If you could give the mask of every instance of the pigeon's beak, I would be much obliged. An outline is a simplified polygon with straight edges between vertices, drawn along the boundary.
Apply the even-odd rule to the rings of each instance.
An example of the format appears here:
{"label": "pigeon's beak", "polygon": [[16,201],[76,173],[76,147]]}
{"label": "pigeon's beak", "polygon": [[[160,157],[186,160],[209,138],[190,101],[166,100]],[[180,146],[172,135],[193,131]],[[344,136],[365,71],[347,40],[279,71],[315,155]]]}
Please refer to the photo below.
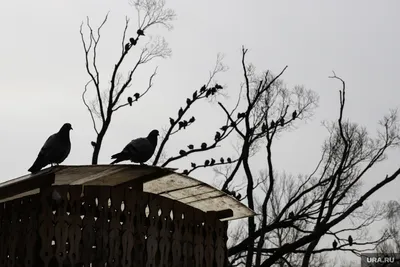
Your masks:
{"label": "pigeon's beak", "polygon": [[73,130],[72,126],[71,125],[71,130]]}

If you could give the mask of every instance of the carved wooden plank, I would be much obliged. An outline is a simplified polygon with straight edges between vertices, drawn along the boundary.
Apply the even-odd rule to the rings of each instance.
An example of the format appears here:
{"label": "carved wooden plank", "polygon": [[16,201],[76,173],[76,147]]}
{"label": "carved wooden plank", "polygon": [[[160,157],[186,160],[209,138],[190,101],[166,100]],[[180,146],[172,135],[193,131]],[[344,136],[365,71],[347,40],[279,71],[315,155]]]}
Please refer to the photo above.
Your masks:
{"label": "carved wooden plank", "polygon": [[[67,186],[58,186],[52,188],[57,191],[61,198],[62,199],[56,202],[56,213],[54,217],[54,224],[55,222],[54,233],[56,246],[55,257],[58,263],[58,266],[62,266],[64,261],[67,257],[66,248],[66,244],[68,237],[68,226],[67,203],[68,205],[67,197]],[[52,193],[53,194],[54,190]]]}
{"label": "carved wooden plank", "polygon": [[159,246],[158,247],[159,231],[158,227],[159,225],[159,217],[158,213],[160,208],[159,198],[155,196],[149,196],[149,208],[150,212],[148,216],[149,226],[147,232],[146,249],[147,247],[147,259],[146,266],[151,267],[158,266],[159,260],[157,257]]}
{"label": "carved wooden plank", "polygon": [[12,247],[13,251],[14,249],[14,254],[12,266],[20,266],[23,264],[24,250],[23,242],[24,238],[25,225],[24,224],[26,215],[25,210],[26,206],[25,201],[26,200],[22,198],[20,199],[16,199],[12,202],[14,202],[13,212],[15,215],[14,230],[13,228],[14,236],[14,241]]}
{"label": "carved wooden plank", "polygon": [[193,222],[194,218],[194,209],[188,206],[185,206],[185,209],[183,213],[184,217],[183,222],[183,244],[182,248],[183,260],[183,266],[194,266],[193,255],[193,246],[194,224]]}
{"label": "carved wooden plank", "polygon": [[136,198],[134,197],[133,190],[125,187],[124,194],[124,208],[121,214],[121,220],[123,221],[122,230],[123,232],[121,242],[122,240],[122,256],[121,263],[123,267],[128,267],[132,266],[132,252],[134,244],[133,237],[133,231],[134,223],[133,225],[134,214],[133,214],[136,202]]}
{"label": "carved wooden plank", "polygon": [[172,225],[173,223],[172,246],[172,266],[177,267],[183,266],[182,265],[182,249],[183,241],[182,243],[183,233],[183,222],[182,215],[185,211],[185,207],[182,203],[178,202],[175,201],[173,205],[173,220]]}
{"label": "carved wooden plank", "polygon": [[203,236],[204,228],[204,212],[202,212],[198,210],[194,210],[193,215],[194,213],[194,235],[193,239],[194,243],[194,266],[197,267],[203,267],[204,265],[204,234]]}
{"label": "carved wooden plank", "polygon": [[15,259],[15,266],[24,266],[24,260],[26,256],[26,243],[25,241],[28,230],[29,224],[29,215],[30,201],[28,197],[17,199],[19,200],[16,204],[13,211],[18,213],[18,218],[17,225],[18,223],[17,236]]}
{"label": "carved wooden plank", "polygon": [[95,202],[96,194],[97,196],[98,187],[88,186],[84,186],[84,206],[83,204],[84,211],[84,217],[82,221],[82,240],[83,242],[81,258],[83,261],[85,267],[91,266],[91,262],[94,260],[93,249],[92,249],[95,244],[96,237],[95,236],[95,212],[97,207]]}
{"label": "carved wooden plank", "polygon": [[19,224],[18,209],[19,208],[18,203],[20,200],[16,199],[18,200],[14,200],[10,201],[10,208],[12,209],[10,225],[8,236],[8,253],[7,258],[8,256],[7,265],[5,266],[12,267],[15,265],[16,250],[18,239]]}
{"label": "carved wooden plank", "polygon": [[0,246],[0,266],[5,266],[6,252],[7,247],[6,244],[6,233],[8,225],[8,221],[6,213],[6,208],[5,210],[6,203],[0,203],[0,243],[4,245]]}
{"label": "carved wooden plank", "polygon": [[228,234],[228,222],[226,221],[222,222],[218,220],[217,223],[221,223],[223,227],[222,231],[223,237],[223,243],[224,257],[224,261],[223,266],[227,266],[228,264],[228,254],[227,250]]}
{"label": "carved wooden plank", "polygon": [[69,260],[72,266],[75,266],[76,263],[80,261],[80,246],[81,238],[82,234],[81,233],[82,221],[80,216],[81,212],[81,186],[70,186],[68,190],[69,196],[69,205],[70,209],[69,222],[70,223],[68,231],[69,248],[68,255]]}
{"label": "carved wooden plank", "polygon": [[147,228],[146,223],[147,219],[145,210],[148,202],[149,194],[136,191],[132,193],[135,199],[135,204],[133,212],[133,238],[134,246],[132,252],[132,258],[133,262],[132,266],[145,266],[146,254],[146,241],[145,237],[147,233]]}
{"label": "carved wooden plank", "polygon": [[25,238],[25,246],[26,250],[24,260],[25,267],[30,267],[37,266],[36,262],[38,250],[37,243],[38,221],[39,217],[38,215],[40,203],[40,198],[38,194],[34,196],[27,196],[28,205],[26,211],[28,215],[28,225]]}
{"label": "carved wooden plank", "polygon": [[225,227],[223,223],[219,221],[216,221],[215,228],[216,239],[215,244],[216,248],[215,249],[215,263],[217,267],[221,267],[225,266],[226,250],[226,244],[225,240],[226,238]]}
{"label": "carved wooden plank", "polygon": [[108,264],[113,267],[119,266],[121,257],[120,252],[121,238],[120,234],[121,230],[120,217],[122,212],[121,209],[121,204],[123,200],[124,196],[123,192],[124,188],[111,188],[111,205],[110,209],[111,215],[110,225],[109,240],[109,253]]}
{"label": "carved wooden plank", "polygon": [[213,237],[214,230],[217,219],[217,214],[214,212],[210,213],[207,213],[205,219],[204,232],[205,230],[204,248],[204,252],[205,266],[213,266],[214,263],[215,245]]}
{"label": "carved wooden plank", "polygon": [[97,203],[98,217],[95,224],[96,230],[96,249],[97,247],[96,255],[96,259],[95,261],[98,266],[104,266],[107,262],[109,255],[108,245],[109,241],[108,235],[109,227],[109,223],[108,214],[109,212],[108,201],[110,197],[110,187],[100,187],[98,190],[97,199]]}
{"label": "carved wooden plank", "polygon": [[169,266],[172,259],[170,256],[171,250],[171,244],[172,234],[171,230],[172,224],[172,220],[170,214],[173,208],[173,203],[170,199],[164,198],[160,201],[161,212],[160,221],[161,225],[160,234],[159,248],[160,254],[160,260],[161,266]]}
{"label": "carved wooden plank", "polygon": [[13,212],[12,201],[8,201],[10,202],[5,203],[5,216],[7,216],[5,223],[4,242],[4,265],[2,266],[8,266],[11,242],[9,236],[13,229],[12,228],[12,214]]}
{"label": "carved wooden plank", "polygon": [[44,264],[44,267],[48,267],[50,262],[53,257],[52,241],[54,236],[53,214],[52,209],[51,188],[43,188],[40,193],[41,199],[40,204],[41,202],[41,210],[39,220],[39,233],[41,241],[40,257]]}

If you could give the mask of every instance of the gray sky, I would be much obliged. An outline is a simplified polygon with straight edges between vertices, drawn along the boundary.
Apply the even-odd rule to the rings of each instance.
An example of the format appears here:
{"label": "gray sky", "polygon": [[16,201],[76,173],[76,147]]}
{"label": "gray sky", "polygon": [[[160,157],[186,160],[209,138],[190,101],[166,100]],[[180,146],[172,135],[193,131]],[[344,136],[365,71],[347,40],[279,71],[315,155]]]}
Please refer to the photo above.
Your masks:
{"label": "gray sky", "polygon": [[[274,148],[277,170],[295,173],[307,173],[316,165],[322,142],[328,134],[319,122],[337,118],[339,82],[327,78],[333,70],[347,82],[346,117],[366,126],[373,135],[376,130],[377,122],[389,109],[399,107],[400,61],[399,17],[397,13],[400,7],[400,1],[236,1],[185,1],[169,0],[166,5],[176,11],[177,17],[172,32],[159,28],[150,30],[148,34],[160,34],[166,38],[174,52],[170,59],[155,61],[138,72],[131,93],[142,91],[153,68],[159,66],[152,91],[138,103],[117,113],[103,145],[99,163],[110,163],[110,155],[120,150],[133,138],[146,135],[152,129],[168,125],[168,116],[176,116],[179,106],[184,104],[186,97],[204,84],[219,52],[226,54],[224,62],[230,69],[217,77],[217,81],[226,85],[231,98],[224,101],[231,107],[242,80],[241,59],[241,45],[249,48],[248,61],[253,63],[259,72],[269,69],[277,74],[285,65],[290,65],[283,78],[289,87],[299,84],[316,91],[320,96],[320,105],[311,123],[298,123],[298,130],[285,134]],[[0,181],[26,174],[47,137],[58,130],[64,122],[70,122],[74,129],[71,133],[72,152],[64,164],[90,164],[92,149],[90,143],[95,137],[87,111],[81,101],[83,87],[88,78],[84,68],[83,50],[78,28],[87,15],[91,17],[93,26],[99,25],[105,14],[110,11],[109,21],[104,28],[99,52],[105,87],[110,76],[110,68],[115,64],[120,52],[120,40],[126,14],[132,18],[129,34],[136,33],[136,12],[125,0],[49,1],[1,1],[0,6],[0,25],[2,36],[0,44],[0,81],[1,99],[0,163],[2,171]],[[224,118],[218,107],[205,103],[192,114],[201,114],[192,128],[171,141],[168,150],[172,155],[192,141],[213,140],[214,129],[207,131],[207,127],[221,126]],[[398,150],[394,150],[387,161],[382,163],[365,177],[365,185],[371,185],[398,167]],[[375,197],[380,200],[396,199],[400,183],[398,179]],[[214,175],[211,170],[194,173],[194,177],[211,182]],[[232,149],[220,150],[219,155],[233,156]],[[254,169],[262,167],[263,157],[253,162]],[[191,159],[172,166],[186,167]],[[134,63],[133,55],[128,61]],[[208,121],[211,116],[217,119]]]}

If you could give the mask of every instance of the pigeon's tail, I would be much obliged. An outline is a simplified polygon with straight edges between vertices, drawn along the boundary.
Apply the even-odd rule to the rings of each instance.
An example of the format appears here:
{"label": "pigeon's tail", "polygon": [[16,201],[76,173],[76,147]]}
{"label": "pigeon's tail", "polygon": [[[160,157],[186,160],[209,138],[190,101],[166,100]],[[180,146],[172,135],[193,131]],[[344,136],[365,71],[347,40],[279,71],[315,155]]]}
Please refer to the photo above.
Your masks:
{"label": "pigeon's tail", "polygon": [[113,155],[112,154],[111,159],[115,159],[114,161],[109,164],[113,164],[126,160],[126,156],[125,158],[124,154],[120,153],[118,153]]}
{"label": "pigeon's tail", "polygon": [[28,171],[32,173],[36,173],[40,171],[42,168],[40,165],[35,162],[28,170]]}
{"label": "pigeon's tail", "polygon": [[44,156],[39,153],[38,157],[36,159],[33,164],[28,170],[29,172],[34,173],[38,172],[44,167],[48,164],[49,164]]}

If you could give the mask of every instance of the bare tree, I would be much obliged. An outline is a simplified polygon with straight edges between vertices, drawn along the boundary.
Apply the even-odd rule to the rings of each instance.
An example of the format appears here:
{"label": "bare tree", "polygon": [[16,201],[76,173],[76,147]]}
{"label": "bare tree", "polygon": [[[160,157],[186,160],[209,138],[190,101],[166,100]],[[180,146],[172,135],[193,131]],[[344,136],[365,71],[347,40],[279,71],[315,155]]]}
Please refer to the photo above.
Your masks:
{"label": "bare tree", "polygon": [[[122,35],[121,46],[121,54],[113,69],[111,76],[111,81],[105,80],[106,78],[100,79],[100,71],[98,68],[98,57],[100,53],[98,46],[101,38],[101,31],[108,19],[108,13],[98,28],[94,29],[90,24],[89,18],[87,18],[85,25],[88,31],[88,38],[85,39],[84,29],[84,24],[81,25],[80,32],[85,55],[85,66],[90,79],[86,84],[82,96],[82,100],[90,114],[94,130],[97,136],[96,140],[91,143],[93,147],[92,164],[97,164],[100,151],[103,139],[111,123],[114,113],[123,107],[130,106],[144,96],[150,90],[153,85],[153,80],[157,72],[157,67],[149,77],[148,86],[141,93],[137,92],[125,98],[123,94],[128,92],[128,89],[132,83],[134,74],[140,66],[149,62],[156,58],[165,58],[170,56],[171,52],[166,41],[162,38],[158,36],[149,40],[141,49],[137,61],[129,70],[125,76],[122,73],[122,67],[125,62],[128,62],[128,54],[135,49],[142,38],[146,38],[145,34],[153,25],[161,25],[168,29],[172,28],[171,23],[175,16],[175,14],[172,10],[165,7],[165,1],[161,0],[138,0],[131,3],[137,11],[138,19],[138,29],[136,32],[136,37],[128,37],[130,23],[130,19],[126,17]],[[90,88],[95,91],[95,98],[91,101],[86,100],[86,94]],[[102,75],[103,78],[108,75]]]}
{"label": "bare tree", "polygon": [[[387,205],[386,214],[386,218],[387,224],[385,228],[385,232],[387,232],[389,236],[389,239],[383,245],[382,243],[382,251],[383,251],[391,250],[388,252],[396,253],[400,253],[400,205],[398,201],[390,201]],[[383,249],[384,247],[386,249],[384,250]]]}
{"label": "bare tree", "polygon": [[375,252],[387,256],[391,256],[396,258],[396,263],[400,262],[398,255],[400,252],[400,205],[398,201],[393,200],[388,202],[386,206],[385,213],[386,224],[383,229],[383,233],[387,235],[387,239],[376,247]]}
{"label": "bare tree", "polygon": [[[246,64],[247,49],[243,48],[241,60],[244,82],[240,87],[238,101],[233,107],[229,108],[219,99],[225,88],[216,82],[216,75],[226,69],[220,56],[206,81],[190,94],[175,116],[170,117],[164,134],[154,156],[153,165],[165,167],[174,162],[201,152],[210,151],[225,144],[228,137],[236,136],[239,143],[236,155],[208,158],[201,162],[192,162],[182,173],[191,174],[200,168],[215,168],[222,181],[221,189],[260,213],[257,217],[247,218],[247,224],[232,238],[228,252],[231,266],[327,266],[324,254],[338,250],[346,250],[360,254],[363,245],[376,245],[381,243],[385,237],[369,241],[362,231],[382,216],[379,208],[367,205],[366,200],[378,190],[395,179],[400,173],[400,168],[360,195],[361,180],[375,164],[385,159],[385,153],[388,149],[399,145],[399,125],[396,111],[392,111],[382,119],[377,137],[371,137],[365,128],[344,118],[346,95],[345,82],[334,74],[331,78],[341,82],[338,121],[325,123],[329,135],[322,147],[321,158],[311,173],[295,176],[283,173],[274,167],[274,145],[278,137],[297,128],[300,121],[306,121],[312,117],[318,102],[318,95],[300,85],[289,90],[281,79],[287,66],[277,75],[267,72],[258,75],[253,65]],[[139,0],[133,4],[138,12],[138,24],[137,37],[127,40],[129,21],[127,17],[123,32],[121,56],[113,69],[109,86],[104,92],[96,62],[101,30],[108,20],[108,14],[95,32],[87,19],[86,25],[89,31],[89,40],[85,40],[82,25],[81,30],[82,41],[85,53],[86,69],[91,79],[85,86],[82,98],[90,114],[97,137],[92,143],[94,149],[91,164],[96,164],[103,139],[111,123],[115,111],[133,104],[150,90],[156,71],[150,75],[148,85],[141,94],[136,93],[122,101],[122,94],[126,92],[138,67],[156,58],[166,58],[171,52],[163,38],[153,38],[141,51],[137,61],[124,78],[121,72],[121,67],[127,56],[152,25],[159,24],[169,28],[175,12],[165,8],[164,0]],[[166,153],[168,141],[182,133],[196,121],[189,109],[203,101],[217,100],[221,111],[225,116],[218,129],[211,130],[205,142],[187,145],[170,156]],[[256,172],[252,167],[252,156],[264,152],[265,172]],[[320,241],[324,238],[336,239],[336,247],[320,247]],[[92,102],[88,102],[85,97],[90,85],[96,96]],[[351,220],[351,227],[339,228],[344,220]],[[244,172],[244,183],[239,185],[239,172]],[[357,232],[352,241],[347,240],[347,234]]]}
{"label": "bare tree", "polygon": [[[245,254],[245,266],[270,266],[286,259],[285,256],[295,253],[302,253],[302,266],[309,266],[312,256],[317,253],[347,249],[351,245],[343,235],[366,227],[381,216],[376,208],[367,209],[365,204],[363,214],[370,214],[361,218],[350,228],[336,230],[344,220],[357,218],[357,212],[371,195],[398,176],[400,169],[385,178],[362,195],[358,193],[362,177],[377,163],[383,160],[385,151],[390,148],[398,146],[399,142],[397,113],[392,111],[380,121],[381,128],[376,138],[370,137],[365,128],[344,118],[344,111],[346,96],[345,82],[336,75],[330,77],[341,82],[339,116],[337,122],[325,123],[329,136],[323,145],[321,158],[312,174],[302,176],[292,187],[290,197],[281,203],[278,210],[275,196],[281,193],[277,187],[277,181],[283,177],[274,169],[272,145],[277,136],[294,127],[296,121],[310,118],[315,108],[318,99],[315,93],[298,86],[291,90],[287,89],[279,79],[285,70],[274,77],[268,72],[261,76],[256,75],[253,66],[245,64],[246,49],[243,49],[242,62],[244,78],[245,111],[243,115],[243,124],[234,126],[236,133],[242,140],[241,150],[235,167],[230,174],[224,174],[225,182],[221,189],[227,189],[241,166],[246,176],[245,199],[252,210],[256,208],[255,201],[260,198],[260,217],[257,224],[255,218],[248,218],[246,237],[229,249],[229,255],[233,257],[239,255],[242,260]],[[262,177],[251,170],[249,158],[254,146],[266,145],[266,173]],[[279,243],[279,237],[271,238],[273,234],[287,228],[296,230],[298,234],[291,236],[295,239]],[[337,248],[316,248],[323,236],[332,236],[339,241]],[[358,245],[379,244],[383,238],[370,241],[354,241]],[[255,190],[259,180],[265,180],[263,192]],[[224,106],[220,104],[227,116],[231,117]],[[348,249],[357,252],[355,248]]]}

